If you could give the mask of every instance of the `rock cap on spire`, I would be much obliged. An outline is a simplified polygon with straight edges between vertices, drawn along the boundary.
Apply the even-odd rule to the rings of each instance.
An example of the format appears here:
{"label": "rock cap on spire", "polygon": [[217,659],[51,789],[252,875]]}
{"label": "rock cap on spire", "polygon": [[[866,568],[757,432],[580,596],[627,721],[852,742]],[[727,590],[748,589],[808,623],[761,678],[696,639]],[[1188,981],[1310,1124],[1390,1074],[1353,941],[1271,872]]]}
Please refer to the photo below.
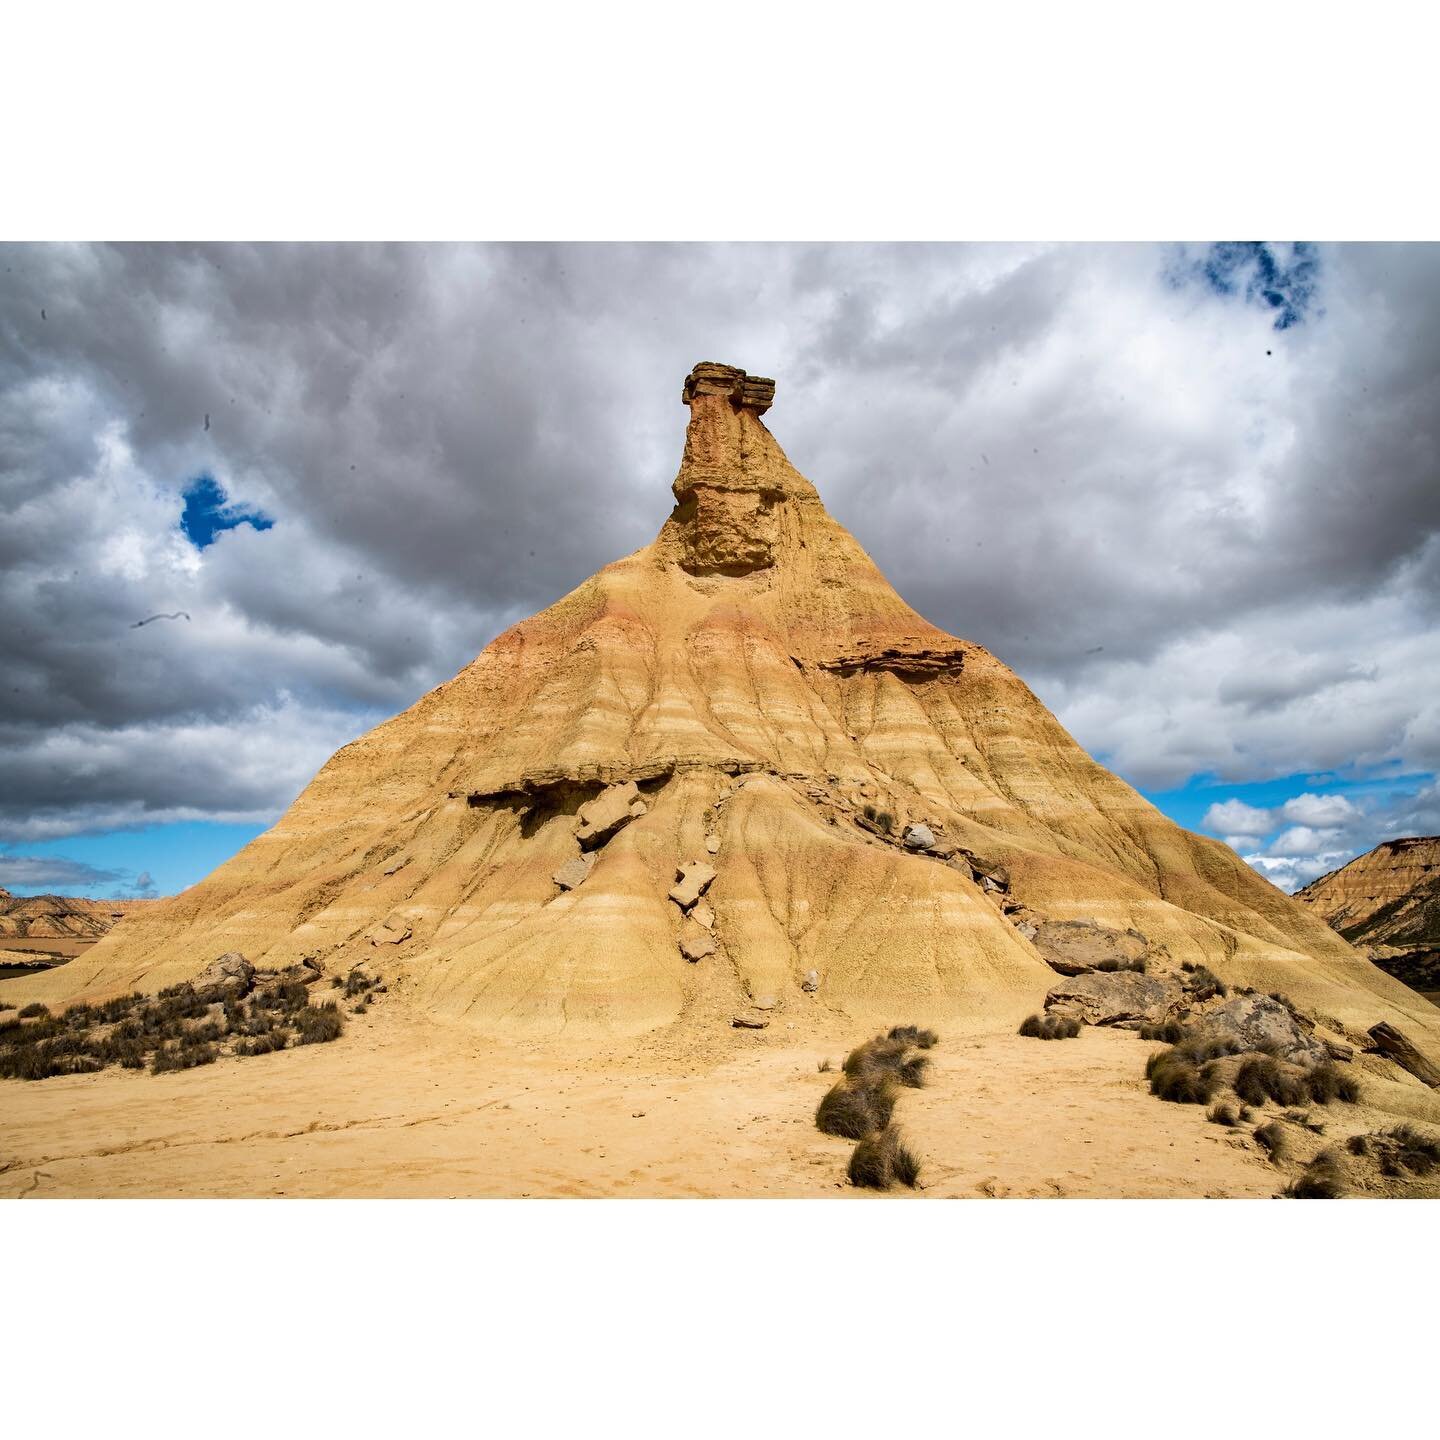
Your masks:
{"label": "rock cap on spire", "polygon": [[748,375],[743,369],[715,362],[700,362],[693,367],[684,384],[682,402],[689,406],[697,395],[719,395],[728,398],[735,407],[750,410],[758,416],[765,413],[773,403],[775,384],[773,379]]}

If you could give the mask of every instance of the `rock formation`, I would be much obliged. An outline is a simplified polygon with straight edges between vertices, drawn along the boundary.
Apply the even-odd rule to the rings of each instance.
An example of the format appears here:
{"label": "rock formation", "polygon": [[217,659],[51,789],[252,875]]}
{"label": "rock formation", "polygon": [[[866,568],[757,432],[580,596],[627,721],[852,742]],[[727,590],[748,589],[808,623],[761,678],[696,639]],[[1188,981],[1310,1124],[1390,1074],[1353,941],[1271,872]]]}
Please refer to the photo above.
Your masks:
{"label": "rock formation", "polygon": [[272,829],[188,892],[150,908],[60,973],[7,984],[10,998],[155,988],[192,977],[227,950],[274,970],[308,959],[343,970],[381,945],[408,1004],[511,1036],[630,1035],[683,1023],[722,1025],[752,997],[774,997],[791,1023],[818,1007],[857,1026],[916,1017],[943,1027],[1015,1027],[1057,978],[1033,940],[1047,922],[1083,921],[1138,934],[1174,961],[1206,965],[1230,983],[1277,990],[1352,1027],[1391,1019],[1433,1050],[1437,1012],[1369,964],[1315,915],[1259,877],[1225,845],[1183,831],[1083,751],[1018,677],[984,649],[941,632],[908,607],[789,461],[762,420],[775,387],[730,366],[696,365],[683,389],[690,416],[671,514],[654,543],[604,569],[546,610],[497,637],[463,672],[335,755]]}
{"label": "rock formation", "polygon": [[49,894],[17,897],[0,888],[0,947],[8,940],[98,940],[128,913],[154,903],[149,901],[106,901]]}
{"label": "rock formation", "polygon": [[1440,995],[1440,836],[1395,839],[1385,842],[1297,892],[1295,899],[1309,906],[1347,940],[1366,951],[1378,966],[1422,992]]}

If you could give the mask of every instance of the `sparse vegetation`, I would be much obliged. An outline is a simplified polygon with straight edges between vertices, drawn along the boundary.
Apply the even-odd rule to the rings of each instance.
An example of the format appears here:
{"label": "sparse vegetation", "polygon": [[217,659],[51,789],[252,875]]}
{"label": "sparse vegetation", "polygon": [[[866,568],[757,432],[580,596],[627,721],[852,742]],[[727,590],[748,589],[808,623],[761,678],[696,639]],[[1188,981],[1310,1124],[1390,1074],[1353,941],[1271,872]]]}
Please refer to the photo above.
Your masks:
{"label": "sparse vegetation", "polygon": [[1204,1069],[1177,1047],[1154,1053],[1147,1063],[1146,1073],[1152,1093],[1158,1098],[1176,1103],[1208,1104],[1218,1086],[1218,1078],[1208,1067]]}
{"label": "sparse vegetation", "polygon": [[1148,1041],[1160,1041],[1169,1045],[1174,1045],[1185,1039],[1189,1033],[1186,1027],[1178,1020],[1171,1019],[1160,1022],[1142,1022],[1139,1033],[1142,1039]]}
{"label": "sparse vegetation", "polygon": [[1344,1194],[1342,1162],[1337,1152],[1328,1148],[1315,1157],[1306,1167],[1304,1171],[1280,1193],[1287,1198],[1310,1199],[1331,1199],[1342,1198]]}
{"label": "sparse vegetation", "polygon": [[1348,1146],[1352,1154],[1372,1157],[1377,1160],[1381,1173],[1388,1177],[1427,1176],[1440,1166],[1440,1139],[1427,1135],[1406,1123],[1386,1131],[1351,1137]]}
{"label": "sparse vegetation", "polygon": [[1319,1104],[1325,1105],[1336,1099],[1349,1103],[1356,1103],[1360,1096],[1360,1086],[1354,1076],[1330,1061],[1326,1061],[1310,1070],[1307,1079],[1312,1100]]}
{"label": "sparse vegetation", "polygon": [[1106,973],[1125,972],[1146,973],[1148,966],[1147,960],[1143,957],[1131,959],[1112,957],[1098,962],[1093,967],[1096,971]]}
{"label": "sparse vegetation", "polygon": [[1228,995],[1228,987],[1205,966],[1191,962],[1183,962],[1180,969],[1187,977],[1183,983],[1192,1000],[1202,1000],[1217,996],[1222,998]]}
{"label": "sparse vegetation", "polygon": [[872,1074],[861,1077],[847,1075],[835,1083],[822,1099],[816,1113],[816,1123],[821,1132],[858,1141],[884,1128],[890,1123],[899,1087],[891,1076],[879,1077]]}
{"label": "sparse vegetation", "polygon": [[1018,1032],[1021,1036],[1046,1040],[1055,1040],[1078,1037],[1081,1027],[1081,1022],[1077,1017],[1060,1015],[1048,1012],[1044,1014],[1032,1014],[1023,1021]]}
{"label": "sparse vegetation", "polygon": [[1253,1133],[1254,1138],[1266,1151],[1272,1161],[1278,1163],[1289,1154],[1289,1138],[1282,1124],[1277,1121],[1270,1121],[1257,1127]]}
{"label": "sparse vegetation", "polygon": [[831,1060],[827,1058],[819,1062],[817,1068],[819,1073],[832,1073],[834,1068]]}
{"label": "sparse vegetation", "polygon": [[1288,1107],[1304,1104],[1311,1096],[1304,1073],[1285,1065],[1268,1055],[1253,1055],[1244,1061],[1237,1072],[1233,1085],[1236,1094],[1245,1102],[1260,1107],[1269,1101]]}
{"label": "sparse vegetation", "polygon": [[337,1006],[331,1001],[318,1006],[306,1006],[295,1013],[294,1022],[297,1033],[297,1044],[304,1045],[329,1042],[339,1038],[343,1030],[343,1023]]}
{"label": "sparse vegetation", "polygon": [[880,1132],[862,1139],[857,1145],[849,1161],[848,1174],[851,1183],[859,1187],[883,1190],[891,1188],[896,1182],[915,1188],[920,1168],[919,1161],[903,1142],[895,1126],[888,1125]]}
{"label": "sparse vegetation", "polygon": [[903,1061],[896,1073],[899,1083],[908,1088],[923,1088],[930,1063],[928,1057],[922,1055],[911,1057]]}
{"label": "sparse vegetation", "polygon": [[939,1035],[934,1031],[911,1024],[892,1027],[886,1036],[887,1040],[904,1042],[922,1049],[931,1049],[939,1042]]}
{"label": "sparse vegetation", "polygon": [[1241,1110],[1229,1102],[1221,1102],[1211,1107],[1207,1114],[1207,1119],[1212,1122],[1228,1128],[1232,1128],[1242,1123],[1242,1117]]}
{"label": "sparse vegetation", "polygon": [[[323,1043],[340,1037],[344,1022],[334,1001],[312,1007],[306,984],[273,978],[247,996],[239,985],[196,986],[185,984],[168,987],[152,998],[136,993],[100,1002],[82,1002],[57,1015],[38,1003],[0,1023],[0,1078],[39,1080],[56,1076],[91,1073],[112,1065],[159,1074],[210,1064],[228,1053],[242,1058],[267,1054],[299,1044]],[[359,996],[357,1009],[368,1007],[385,988],[376,977],[364,976],[351,993]]]}

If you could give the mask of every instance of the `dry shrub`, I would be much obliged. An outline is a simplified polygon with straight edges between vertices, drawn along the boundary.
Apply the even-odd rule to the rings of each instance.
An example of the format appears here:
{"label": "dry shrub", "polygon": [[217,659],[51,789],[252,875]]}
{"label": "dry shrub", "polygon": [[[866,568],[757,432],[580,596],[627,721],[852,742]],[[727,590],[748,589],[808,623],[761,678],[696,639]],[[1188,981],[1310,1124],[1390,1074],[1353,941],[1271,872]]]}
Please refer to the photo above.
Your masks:
{"label": "dry shrub", "polygon": [[189,1069],[214,1063],[218,1057],[218,1049],[212,1044],[203,1042],[196,1044],[183,1044],[174,1047],[164,1046],[155,1052],[151,1066],[152,1075]]}
{"label": "dry shrub", "polygon": [[829,1073],[833,1072],[833,1065],[831,1059],[827,1058],[818,1063],[817,1069],[819,1073]]}
{"label": "dry shrub", "polygon": [[1316,1156],[1299,1176],[1280,1193],[1287,1198],[1312,1199],[1329,1199],[1342,1198],[1345,1193],[1342,1163],[1338,1154],[1332,1149],[1327,1149]]}
{"label": "dry shrub", "polygon": [[1190,962],[1183,962],[1181,968],[1188,978],[1182,983],[1192,999],[1202,1000],[1217,996],[1222,998],[1228,995],[1228,988],[1208,967]]}
{"label": "dry shrub", "polygon": [[910,1047],[908,1042],[882,1036],[863,1043],[848,1054],[842,1067],[845,1074],[855,1078],[880,1074],[892,1074],[899,1069],[906,1052]]}
{"label": "dry shrub", "polygon": [[1054,1040],[1077,1037],[1081,1028],[1081,1020],[1072,1016],[1064,1016],[1048,1012],[1043,1015],[1033,1014],[1022,1023],[1018,1032],[1021,1036],[1046,1040]]}
{"label": "dry shrub", "polygon": [[1253,1133],[1255,1139],[1266,1151],[1273,1162],[1278,1163],[1289,1154],[1289,1138],[1282,1124],[1277,1121],[1271,1121],[1257,1127]]}
{"label": "dry shrub", "polygon": [[1094,965],[1094,970],[1104,973],[1128,972],[1141,973],[1146,973],[1149,964],[1144,957],[1133,959],[1128,959],[1113,957],[1102,960]]}
{"label": "dry shrub", "polygon": [[273,1029],[266,1033],[240,1039],[234,1047],[234,1053],[241,1057],[252,1057],[285,1049],[288,1044],[288,1033],[282,1029]]}
{"label": "dry shrub", "polygon": [[31,1018],[48,1017],[50,1012],[47,1006],[39,1002],[31,1002],[18,1011],[18,1017],[23,1020]]}
{"label": "dry shrub", "polygon": [[939,1036],[935,1031],[911,1025],[891,1027],[886,1038],[893,1041],[901,1041],[922,1049],[931,1049],[939,1042]]}
{"label": "dry shrub", "polygon": [[851,1183],[859,1187],[886,1190],[897,1182],[915,1188],[920,1168],[919,1161],[904,1143],[896,1127],[888,1124],[880,1133],[862,1139],[857,1145],[849,1161],[848,1174]]}
{"label": "dry shrub", "polygon": [[846,1076],[836,1082],[821,1100],[816,1112],[816,1125],[824,1133],[859,1141],[885,1128],[890,1122],[897,1096],[897,1086],[893,1078],[857,1077]]}
{"label": "dry shrub", "polygon": [[293,1021],[297,1034],[297,1044],[304,1045],[329,1042],[339,1038],[343,1030],[343,1021],[335,1002],[326,1002],[317,1007],[305,1006],[294,1014]]}
{"label": "dry shrub", "polygon": [[1311,1097],[1305,1074],[1283,1067],[1272,1056],[1254,1055],[1244,1061],[1236,1074],[1233,1087],[1239,1099],[1255,1106],[1262,1106],[1270,1099],[1283,1106],[1295,1106],[1303,1104]]}
{"label": "dry shrub", "polygon": [[[1380,1161],[1381,1175],[1427,1175],[1440,1164],[1440,1140],[1409,1125],[1398,1125],[1392,1130],[1380,1130],[1369,1136],[1356,1135],[1351,1140],[1351,1152],[1355,1155],[1375,1155]],[[1356,1140],[1367,1143],[1367,1149],[1355,1149]]]}
{"label": "dry shrub", "polygon": [[1221,1102],[1212,1107],[1207,1113],[1207,1119],[1212,1122],[1228,1128],[1232,1128],[1242,1123],[1241,1111],[1228,1102]]}
{"label": "dry shrub", "polygon": [[1174,1049],[1152,1054],[1147,1064],[1147,1076],[1152,1094],[1161,1099],[1176,1103],[1207,1104],[1211,1099],[1218,1084],[1218,1078],[1200,1067],[1194,1061]]}
{"label": "dry shrub", "polygon": [[1360,1085],[1354,1075],[1343,1070],[1333,1062],[1327,1061],[1311,1069],[1306,1078],[1312,1100],[1323,1105],[1337,1099],[1347,1103],[1356,1103],[1360,1097]]}
{"label": "dry shrub", "polygon": [[1147,1041],[1159,1041],[1172,1046],[1186,1039],[1189,1033],[1186,1027],[1178,1020],[1171,1019],[1160,1022],[1143,1022],[1139,1031],[1140,1038]]}

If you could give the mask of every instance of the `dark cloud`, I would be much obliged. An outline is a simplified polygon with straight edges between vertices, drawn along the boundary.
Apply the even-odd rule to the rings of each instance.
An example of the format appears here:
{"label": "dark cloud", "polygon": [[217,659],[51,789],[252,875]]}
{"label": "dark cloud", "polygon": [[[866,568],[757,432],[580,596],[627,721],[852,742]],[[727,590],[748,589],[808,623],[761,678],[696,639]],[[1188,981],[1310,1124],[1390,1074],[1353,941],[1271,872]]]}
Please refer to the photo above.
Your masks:
{"label": "dark cloud", "polygon": [[[1238,779],[1400,760],[1415,769],[1440,762],[1435,612],[1440,564],[1440,251],[1424,245],[1184,251],[1148,246],[594,246],[9,246],[0,283],[0,617],[0,838],[195,815],[268,818],[337,746],[454,673],[505,625],[550,603],[606,562],[651,540],[667,512],[685,424],[679,382],[697,359],[726,360],[778,379],[771,428],[909,601],[940,626],[988,645],[1023,674],[1083,741],[1142,784],[1175,783],[1199,769]],[[220,518],[200,551],[182,528],[198,476],[214,482],[204,512]],[[1176,285],[1176,264],[1200,262],[1217,278]],[[184,611],[192,620],[132,626],[149,616]]]}
{"label": "dark cloud", "polygon": [[82,862],[59,857],[19,855],[0,853],[0,886],[15,887],[25,890],[48,890],[60,893],[72,890],[82,893],[131,880],[130,872],[102,869]]}

